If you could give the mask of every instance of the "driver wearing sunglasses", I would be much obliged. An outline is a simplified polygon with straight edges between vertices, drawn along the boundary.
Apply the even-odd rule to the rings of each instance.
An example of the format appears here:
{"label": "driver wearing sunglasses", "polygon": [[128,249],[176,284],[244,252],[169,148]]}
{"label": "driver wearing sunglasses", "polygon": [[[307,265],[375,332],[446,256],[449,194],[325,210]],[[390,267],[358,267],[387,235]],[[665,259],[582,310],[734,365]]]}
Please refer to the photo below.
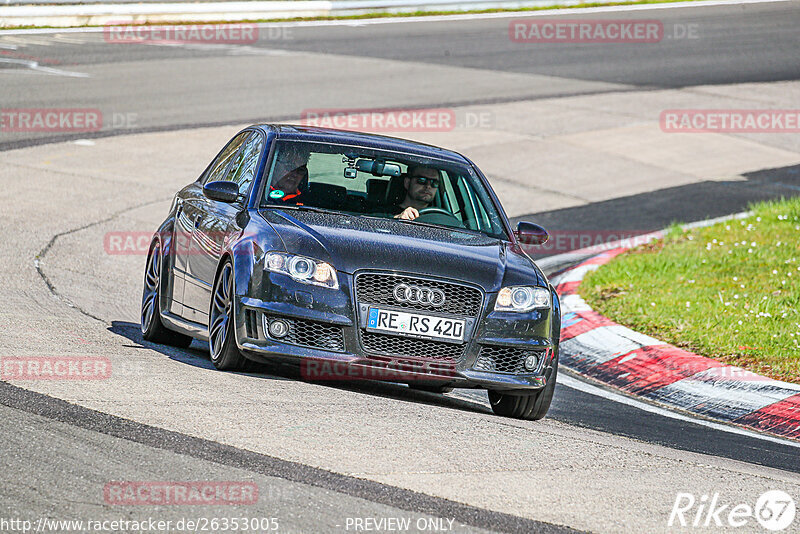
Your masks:
{"label": "driver wearing sunglasses", "polygon": [[440,177],[439,172],[436,168],[421,166],[409,166],[404,182],[406,193],[405,197],[397,206],[398,213],[395,218],[407,220],[413,220],[419,217],[419,210],[430,207],[436,195],[440,182]]}

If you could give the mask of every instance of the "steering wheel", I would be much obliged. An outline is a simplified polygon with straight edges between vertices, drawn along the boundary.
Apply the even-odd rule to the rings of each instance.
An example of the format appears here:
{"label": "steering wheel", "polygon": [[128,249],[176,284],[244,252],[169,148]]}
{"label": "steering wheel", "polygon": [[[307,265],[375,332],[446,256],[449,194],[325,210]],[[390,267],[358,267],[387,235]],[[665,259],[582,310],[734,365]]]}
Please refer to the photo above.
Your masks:
{"label": "steering wheel", "polygon": [[434,224],[440,224],[446,226],[464,228],[463,223],[449,211],[438,207],[429,207],[419,210],[418,220]]}
{"label": "steering wheel", "polygon": [[436,213],[448,216],[453,217],[453,214],[447,210],[441,208],[435,207],[429,207],[418,210],[419,215]]}

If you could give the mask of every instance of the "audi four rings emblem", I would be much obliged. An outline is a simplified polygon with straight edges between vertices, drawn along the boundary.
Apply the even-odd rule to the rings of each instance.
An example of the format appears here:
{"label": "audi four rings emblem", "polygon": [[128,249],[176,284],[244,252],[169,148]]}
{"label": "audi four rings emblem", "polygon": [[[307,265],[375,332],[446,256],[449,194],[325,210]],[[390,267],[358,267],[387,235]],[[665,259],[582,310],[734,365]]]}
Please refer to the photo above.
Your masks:
{"label": "audi four rings emblem", "polygon": [[405,303],[412,303],[437,307],[444,305],[446,299],[443,291],[438,289],[400,283],[394,287],[393,294],[397,301]]}

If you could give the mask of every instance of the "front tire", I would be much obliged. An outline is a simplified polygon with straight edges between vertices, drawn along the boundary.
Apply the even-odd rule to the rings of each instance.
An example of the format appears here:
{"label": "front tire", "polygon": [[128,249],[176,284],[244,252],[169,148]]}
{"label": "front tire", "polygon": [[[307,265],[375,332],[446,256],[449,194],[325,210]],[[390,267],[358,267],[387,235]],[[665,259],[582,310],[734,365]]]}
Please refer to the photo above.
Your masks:
{"label": "front tire", "polygon": [[216,369],[234,371],[243,370],[247,367],[248,361],[241,353],[236,343],[235,334],[235,320],[233,310],[233,269],[231,260],[227,259],[220,270],[213,289],[209,325],[209,344],[211,360]]}
{"label": "front tire", "polygon": [[489,390],[488,395],[493,412],[497,415],[528,420],[539,420],[545,417],[549,409],[553,396],[557,378],[558,362],[557,357],[554,361],[552,370],[546,386],[533,394],[521,395],[504,394],[497,391]]}
{"label": "front tire", "polygon": [[162,256],[160,243],[156,242],[151,249],[146,268],[140,318],[140,328],[144,339],[151,342],[170,345],[182,348],[188,348],[192,341],[192,337],[167,329],[161,320],[160,311],[160,283]]}

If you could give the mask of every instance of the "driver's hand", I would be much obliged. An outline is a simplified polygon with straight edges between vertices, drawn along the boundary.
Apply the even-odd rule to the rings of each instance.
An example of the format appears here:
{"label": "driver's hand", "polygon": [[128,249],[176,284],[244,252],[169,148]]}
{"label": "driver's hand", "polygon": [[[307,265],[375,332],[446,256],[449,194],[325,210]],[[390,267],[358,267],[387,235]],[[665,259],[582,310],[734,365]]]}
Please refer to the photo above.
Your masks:
{"label": "driver's hand", "polygon": [[417,209],[413,207],[407,207],[399,214],[395,216],[395,218],[407,220],[413,220],[419,217],[419,213]]}

